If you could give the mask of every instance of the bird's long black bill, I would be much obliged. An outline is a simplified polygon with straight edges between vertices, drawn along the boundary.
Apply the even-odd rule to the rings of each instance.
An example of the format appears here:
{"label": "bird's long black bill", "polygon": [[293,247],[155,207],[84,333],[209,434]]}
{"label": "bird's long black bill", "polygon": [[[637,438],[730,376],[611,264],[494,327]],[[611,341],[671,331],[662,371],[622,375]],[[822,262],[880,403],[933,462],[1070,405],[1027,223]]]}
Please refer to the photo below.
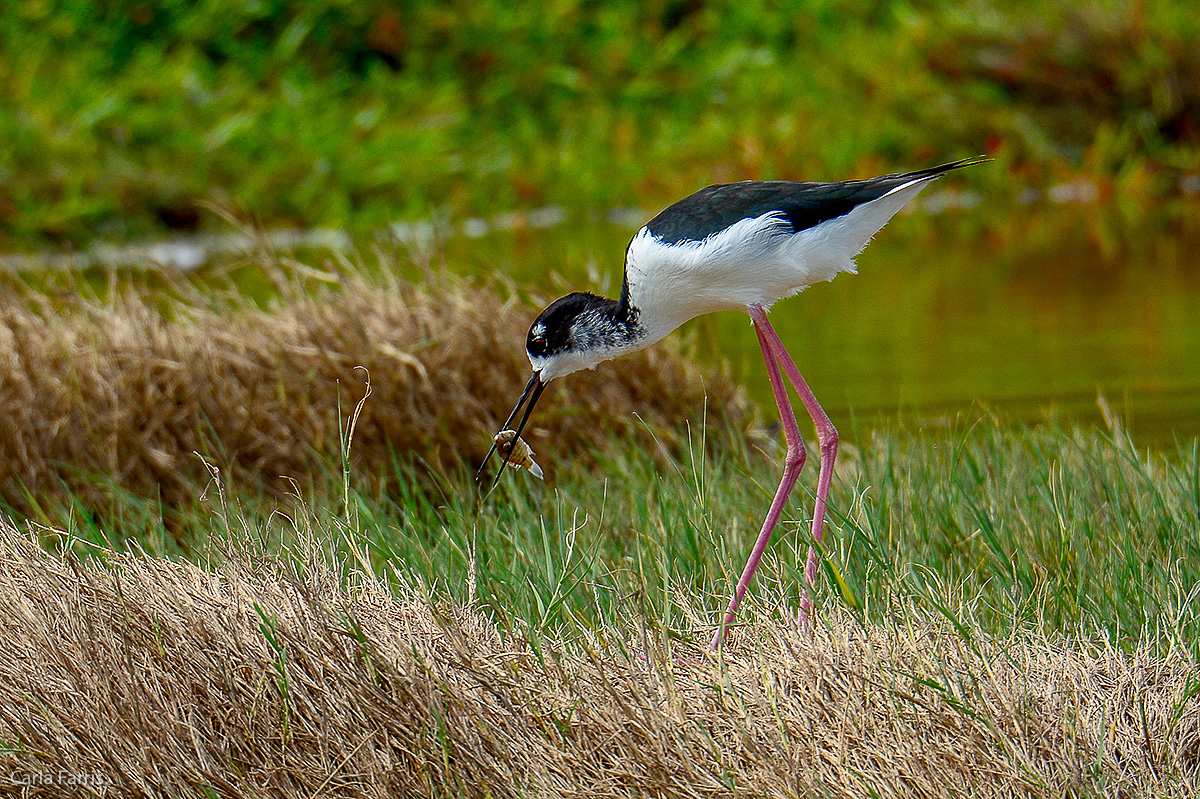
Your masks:
{"label": "bird's long black bill", "polygon": [[[516,430],[516,438],[520,438],[522,432],[532,412],[546,385],[535,371],[510,415],[502,426],[501,431],[509,429],[513,420],[521,410],[525,405],[525,411]],[[497,444],[494,440],[476,475],[476,482],[479,481],[492,455],[497,449]],[[489,492],[496,486],[505,467],[509,461],[509,457],[507,453],[503,458]]]}

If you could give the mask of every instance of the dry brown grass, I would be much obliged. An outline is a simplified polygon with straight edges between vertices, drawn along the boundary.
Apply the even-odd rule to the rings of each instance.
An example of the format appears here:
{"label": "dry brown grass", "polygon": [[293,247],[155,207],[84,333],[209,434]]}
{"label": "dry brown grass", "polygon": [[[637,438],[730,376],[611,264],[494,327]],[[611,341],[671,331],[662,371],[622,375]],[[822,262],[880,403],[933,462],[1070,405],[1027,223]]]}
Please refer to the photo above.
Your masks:
{"label": "dry brown grass", "polygon": [[369,576],[340,575],[315,554],[291,562],[234,554],[213,568],[106,552],[107,567],[48,554],[29,536],[5,524],[0,527],[0,708],[2,793],[56,774],[59,783],[25,795],[62,795],[68,775],[98,775],[111,796],[655,796],[688,797],[827,795],[832,796],[1188,796],[1197,786],[1200,757],[1200,705],[1193,695],[1200,675],[1184,663],[1035,638],[991,642],[976,629],[969,639],[946,624],[922,623],[909,613],[893,627],[864,629],[832,608],[825,627],[803,638],[765,613],[748,613],[725,658],[663,663],[624,654],[615,631],[602,632],[610,641],[547,646],[542,657],[471,608],[435,609],[420,600],[397,598]]}
{"label": "dry brown grass", "polygon": [[[361,268],[283,269],[262,255],[259,268],[277,285],[278,297],[262,310],[236,294],[220,295],[175,287],[184,298],[168,303],[127,287],[114,287],[104,300],[36,295],[7,288],[0,291],[0,497],[21,514],[46,501],[70,497],[97,509],[115,491],[162,498],[169,505],[193,498],[209,477],[194,451],[219,464],[237,485],[288,488],[281,475],[307,484],[314,473],[336,471],[339,463],[339,390],[343,419],[363,392],[364,366],[369,372],[374,392],[359,420],[353,450],[358,471],[368,478],[382,473],[393,454],[443,470],[478,461],[529,376],[522,341],[535,308],[502,298],[499,291],[434,275],[416,284],[390,276],[395,263],[384,263],[384,277],[367,277]],[[729,380],[689,363],[675,344],[667,343],[621,362],[553,385],[542,402],[528,437],[536,449],[569,452],[574,460],[626,433],[652,441],[636,414],[663,440],[706,410],[713,435],[740,428],[749,417],[744,393]]]}

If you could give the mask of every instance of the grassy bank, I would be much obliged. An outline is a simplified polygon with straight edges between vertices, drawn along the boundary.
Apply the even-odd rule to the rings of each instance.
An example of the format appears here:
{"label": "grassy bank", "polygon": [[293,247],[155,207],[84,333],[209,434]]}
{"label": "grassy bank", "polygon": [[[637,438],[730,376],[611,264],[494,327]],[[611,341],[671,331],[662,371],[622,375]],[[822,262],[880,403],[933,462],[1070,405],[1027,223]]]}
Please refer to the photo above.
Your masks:
{"label": "grassy bank", "polygon": [[[1185,797],[1194,794],[1200,774],[1200,670],[1184,648],[1158,646],[1185,631],[1168,618],[1129,652],[1093,638],[1049,634],[1028,623],[998,637],[981,628],[969,588],[947,586],[939,602],[894,596],[886,623],[867,622],[841,605],[826,604],[815,627],[802,634],[774,609],[787,599],[777,580],[760,587],[720,657],[702,653],[705,619],[714,615],[685,590],[673,590],[676,614],[668,631],[661,619],[627,612],[564,638],[546,636],[525,607],[429,598],[421,580],[400,592],[354,562],[330,554],[330,544],[348,532],[335,519],[291,516],[291,544],[263,551],[264,526],[236,517],[219,560],[206,568],[99,550],[84,564],[50,555],[9,525],[0,526],[0,764],[16,785],[73,777],[85,795],[333,796],[824,796],[901,795]],[[535,585],[545,609],[575,604],[560,591],[585,592],[566,570],[554,587]],[[413,580],[407,563],[392,561],[389,571]],[[470,580],[441,586],[453,593],[472,592]],[[645,604],[631,594],[626,609]]]}
{"label": "grassy bank", "polygon": [[407,281],[392,254],[306,266],[263,251],[223,278],[115,277],[94,295],[9,285],[0,312],[9,368],[1,372],[10,424],[0,428],[0,489],[11,521],[0,526],[0,767],[27,786],[44,775],[90,775],[120,795],[520,796],[533,794],[782,795],[1190,796],[1200,773],[1200,659],[1195,598],[1200,586],[1200,451],[1193,440],[1165,452],[1137,448],[1110,413],[1107,429],[1015,425],[986,411],[870,433],[848,428],[833,487],[814,631],[794,629],[815,472],[809,465],[721,658],[704,652],[779,477],[780,437],[724,376],[691,363],[686,338],[564,382],[542,401],[530,436],[549,481],[512,471],[482,500],[469,475],[528,374],[517,347],[530,314],[524,297],[506,288],[459,282],[434,269]]}
{"label": "grassy bank", "polygon": [[[714,623],[750,547],[778,478],[780,450],[771,438],[745,448],[723,444],[706,456],[702,429],[683,434],[683,455],[652,451],[637,439],[617,439],[590,464],[554,447],[537,453],[552,482],[546,486],[523,472],[506,477],[497,492],[481,502],[465,469],[444,477],[396,459],[343,472],[334,466],[289,497],[227,482],[220,470],[192,485],[193,499],[168,507],[160,500],[123,495],[110,499],[104,519],[89,515],[83,502],[47,503],[36,517],[47,548],[85,555],[95,546],[189,554],[193,561],[249,538],[270,549],[286,548],[312,532],[351,564],[368,564],[402,588],[488,609],[512,635],[571,640],[639,619],[686,648],[693,648]],[[979,420],[914,433],[876,434],[860,449],[847,444],[839,460],[817,600],[872,624],[889,625],[898,609],[912,602],[953,622],[963,613],[990,635],[1007,636],[1031,629],[1043,635],[1102,641],[1119,649],[1200,659],[1194,594],[1200,582],[1198,461],[1195,446],[1168,455],[1143,453],[1103,432],[1065,430],[1053,424],[1030,429]],[[758,591],[777,598],[763,610],[787,616],[800,594],[815,471],[809,467],[758,577]]]}
{"label": "grassy bank", "polygon": [[[5,424],[0,430],[0,506],[21,515],[44,516],[54,507],[73,507],[86,517],[112,521],[108,510],[123,497],[150,498],[173,530],[176,509],[191,504],[209,477],[202,458],[218,465],[234,485],[267,495],[327,488],[324,482],[343,452],[345,412],[369,389],[372,395],[359,417],[352,461],[378,493],[406,488],[386,485],[391,461],[412,465],[424,489],[436,485],[435,475],[460,474],[464,463],[478,462],[528,378],[529,366],[520,347],[534,303],[508,287],[467,283],[433,270],[411,281],[400,276],[396,257],[374,252],[353,263],[326,259],[320,267],[280,261],[273,251],[261,250],[230,274],[199,279],[117,278],[88,294],[49,285],[35,291],[16,283],[0,287],[0,342],[8,362],[0,372]],[[585,464],[594,462],[614,435],[653,449],[656,439],[678,454],[680,425],[712,403],[713,443],[741,435],[752,414],[742,390],[717,371],[695,366],[675,342],[553,388],[529,438],[535,447],[552,446]]]}
{"label": "grassy bank", "polygon": [[[682,449],[662,454],[636,439],[613,437],[589,467],[552,443],[538,454],[555,478],[549,487],[517,472],[481,504],[464,469],[435,479],[420,463],[335,463],[290,499],[222,478],[191,483],[194,499],[175,506],[124,494],[110,500],[104,522],[83,512],[84,501],[45,504],[36,523],[0,529],[0,763],[17,780],[83,774],[117,795],[444,796],[606,795],[691,796],[783,795],[1190,796],[1200,780],[1200,673],[1196,610],[1200,464],[1195,447],[1167,455],[1139,452],[1117,433],[1003,426],[983,418],[873,438],[843,452],[834,489],[826,562],[817,588],[818,622],[809,634],[794,628],[813,473],[810,468],[720,658],[703,651],[778,477],[774,437],[708,446],[703,425],[680,433]],[[138,549],[192,553],[187,561],[150,556]]]}
{"label": "grassy bank", "polygon": [[[641,614],[675,634],[679,594],[702,596],[697,606],[716,610],[739,568],[778,480],[781,446],[772,413],[761,415],[725,377],[693,365],[680,338],[556,385],[543,402],[528,436],[549,478],[545,484],[515,472],[483,503],[468,478],[528,375],[516,347],[530,313],[521,299],[432,272],[413,282],[393,276],[394,263],[301,265],[261,255],[235,277],[270,285],[260,306],[240,292],[181,282],[149,291],[115,281],[102,297],[12,291],[0,308],[0,327],[12,364],[3,374],[8,424],[0,429],[0,485],[5,513],[67,533],[46,536],[46,545],[86,553],[91,545],[196,558],[236,530],[281,547],[291,543],[297,519],[315,518],[342,531],[332,539],[344,554],[463,603],[479,602],[537,634],[571,637]],[[1163,452],[1139,449],[1110,414],[1109,430],[1015,425],[980,409],[913,428],[846,429],[833,492],[821,597],[874,623],[887,623],[893,603],[913,598],[935,609],[958,592],[973,598],[972,618],[998,636],[1031,625],[1049,635],[1093,634],[1130,651],[1147,644],[1200,656],[1196,643],[1180,632],[1195,621],[1191,593],[1200,580],[1200,455],[1193,440]],[[798,592],[813,485],[805,478],[763,575],[780,593]]]}

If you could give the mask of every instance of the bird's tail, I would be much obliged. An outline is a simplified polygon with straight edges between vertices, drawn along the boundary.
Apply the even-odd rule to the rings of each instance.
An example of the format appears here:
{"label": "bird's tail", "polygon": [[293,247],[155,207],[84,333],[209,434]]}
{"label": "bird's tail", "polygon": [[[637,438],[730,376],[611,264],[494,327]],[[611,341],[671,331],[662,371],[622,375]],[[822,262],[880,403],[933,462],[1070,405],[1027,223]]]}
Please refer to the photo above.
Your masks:
{"label": "bird's tail", "polygon": [[937,166],[905,173],[900,173],[889,177],[907,180],[917,180],[936,177],[949,172],[970,166],[995,160],[986,156],[976,156],[958,160]]}

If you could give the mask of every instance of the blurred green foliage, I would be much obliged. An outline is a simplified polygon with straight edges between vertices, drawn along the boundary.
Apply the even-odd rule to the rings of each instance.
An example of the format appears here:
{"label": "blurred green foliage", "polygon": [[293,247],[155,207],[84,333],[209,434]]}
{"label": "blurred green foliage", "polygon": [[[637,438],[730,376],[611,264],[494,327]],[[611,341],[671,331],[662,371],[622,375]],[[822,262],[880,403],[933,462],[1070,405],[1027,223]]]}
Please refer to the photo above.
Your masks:
{"label": "blurred green foliage", "polygon": [[484,214],[549,202],[572,208],[660,205],[707,182],[755,177],[840,178],[988,151],[1004,166],[974,180],[1035,182],[1079,175],[1155,197],[1178,191],[1178,174],[1200,169],[1200,20],[1190,0],[953,2],[938,0],[652,0],[648,2],[433,0],[12,0],[0,6],[0,250],[79,245],[211,224],[195,203],[205,200],[242,209],[265,224],[329,225],[362,232],[444,208],[455,214]]}

